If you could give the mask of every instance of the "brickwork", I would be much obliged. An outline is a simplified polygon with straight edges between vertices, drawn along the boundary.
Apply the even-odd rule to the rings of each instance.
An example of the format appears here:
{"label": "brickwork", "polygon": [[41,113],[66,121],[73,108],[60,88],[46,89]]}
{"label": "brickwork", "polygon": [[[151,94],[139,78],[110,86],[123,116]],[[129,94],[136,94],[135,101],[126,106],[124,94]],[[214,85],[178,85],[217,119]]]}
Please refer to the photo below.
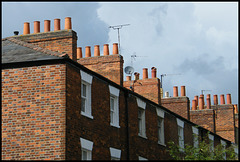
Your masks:
{"label": "brickwork", "polygon": [[60,30],[58,31],[53,31],[41,33],[33,34],[29,34],[17,36],[14,36],[15,39],[17,39],[39,46],[39,47],[48,49],[52,51],[58,52],[61,54],[68,54],[70,58],[71,58],[75,61],[77,61],[77,36],[75,31],[71,30]]}
{"label": "brickwork", "polygon": [[184,97],[173,97],[165,98],[161,99],[161,102],[162,106],[166,107],[167,108],[173,112],[189,120],[190,116],[189,114],[190,108],[190,106],[189,99],[190,98],[182,96]]}
{"label": "brickwork", "polygon": [[128,89],[130,89],[130,87],[132,87],[134,92],[138,93],[139,94],[156,103],[160,105],[161,105],[160,88],[160,82],[159,78],[146,78],[148,79],[137,80],[131,81],[133,80],[128,81],[124,81],[124,82],[123,86]]}
{"label": "brickwork", "polygon": [[123,85],[123,58],[121,55],[116,54],[112,55],[102,56],[89,57],[81,58],[76,61],[89,69],[100,74],[114,82],[120,85]]}
{"label": "brickwork", "polygon": [[49,65],[45,66],[37,66],[2,70],[2,160],[28,160],[32,159],[51,160],[59,160],[65,158],[65,130],[66,126],[65,119],[65,103],[66,105],[65,96],[65,65]]}

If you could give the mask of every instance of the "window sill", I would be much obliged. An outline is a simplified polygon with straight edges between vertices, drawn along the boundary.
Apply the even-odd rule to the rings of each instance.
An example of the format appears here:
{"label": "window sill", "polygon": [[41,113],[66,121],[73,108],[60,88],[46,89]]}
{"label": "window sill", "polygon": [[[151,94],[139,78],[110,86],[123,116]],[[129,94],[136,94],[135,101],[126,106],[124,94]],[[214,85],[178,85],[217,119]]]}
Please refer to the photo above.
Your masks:
{"label": "window sill", "polygon": [[81,112],[81,115],[85,116],[91,119],[93,119],[93,116],[84,112]]}
{"label": "window sill", "polygon": [[162,143],[161,144],[158,140],[158,144],[163,146],[166,147],[166,144]]}
{"label": "window sill", "polygon": [[147,137],[143,135],[139,134],[138,135],[138,136],[143,138],[146,139],[147,139]]}
{"label": "window sill", "polygon": [[110,123],[111,126],[118,128],[121,128],[119,127],[121,126],[117,125]]}

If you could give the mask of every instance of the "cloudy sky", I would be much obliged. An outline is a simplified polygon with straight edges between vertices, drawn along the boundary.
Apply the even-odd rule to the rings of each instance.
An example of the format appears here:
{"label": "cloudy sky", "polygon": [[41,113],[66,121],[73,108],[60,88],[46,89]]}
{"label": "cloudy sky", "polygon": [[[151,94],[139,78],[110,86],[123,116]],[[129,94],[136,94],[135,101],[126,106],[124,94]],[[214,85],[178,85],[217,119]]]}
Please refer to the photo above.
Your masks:
{"label": "cloudy sky", "polygon": [[149,77],[151,77],[150,70],[153,66],[157,68],[157,77],[160,78],[161,74],[167,74],[163,79],[163,88],[164,92],[168,90],[171,97],[173,94],[173,86],[178,86],[180,95],[180,87],[185,84],[187,95],[191,101],[195,95],[200,95],[202,90],[212,90],[210,91],[204,91],[204,94],[211,94],[212,103],[214,94],[218,94],[220,104],[220,95],[224,94],[226,100],[226,94],[231,93],[233,105],[238,103],[238,2],[187,2],[105,2],[63,2],[12,2],[2,2],[2,38],[8,37],[13,35],[13,31],[19,31],[22,35],[24,22],[30,22],[30,32],[33,33],[33,21],[41,21],[40,29],[42,33],[44,26],[44,20],[51,20],[51,30],[53,30],[53,22],[55,18],[61,18],[61,29],[64,29],[64,21],[65,17],[72,17],[72,29],[77,32],[78,38],[78,46],[83,48],[83,54],[85,51],[85,46],[90,46],[99,45],[101,50],[103,49],[103,44],[109,44],[110,52],[112,48],[112,44],[118,42],[118,36],[117,31],[108,26],[131,24],[127,26],[123,26],[120,30],[120,36],[121,54],[124,58],[124,67],[129,66],[133,66],[136,72],[140,72],[140,80],[142,76],[142,68],[149,68]]}

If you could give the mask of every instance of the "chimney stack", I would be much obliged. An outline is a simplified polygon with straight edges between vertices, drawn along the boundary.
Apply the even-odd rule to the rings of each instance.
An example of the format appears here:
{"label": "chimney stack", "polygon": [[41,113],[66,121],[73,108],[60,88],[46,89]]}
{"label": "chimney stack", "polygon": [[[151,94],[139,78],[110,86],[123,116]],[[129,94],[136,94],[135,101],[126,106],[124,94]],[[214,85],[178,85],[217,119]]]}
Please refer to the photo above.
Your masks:
{"label": "chimney stack", "polygon": [[192,110],[197,110],[196,100],[194,100],[196,99],[192,100]]}
{"label": "chimney stack", "polygon": [[39,33],[40,31],[40,21],[34,21],[34,33]]}
{"label": "chimney stack", "polygon": [[186,96],[185,90],[185,86],[181,86],[181,96]]}
{"label": "chimney stack", "polygon": [[54,31],[61,30],[60,27],[60,19],[54,19]]}
{"label": "chimney stack", "polygon": [[220,97],[220,103],[221,105],[225,104],[225,101],[224,94],[221,94]]}
{"label": "chimney stack", "polygon": [[153,67],[151,69],[152,78],[156,78],[156,69],[157,68]]}
{"label": "chimney stack", "polygon": [[94,48],[94,56],[100,56],[100,54],[99,45],[95,45]]}
{"label": "chimney stack", "polygon": [[86,46],[85,49],[85,57],[91,57],[91,47],[90,46]]}
{"label": "chimney stack", "polygon": [[204,108],[204,99],[203,95],[201,96],[200,94],[199,101],[199,110],[205,109]]}
{"label": "chimney stack", "polygon": [[143,68],[143,78],[141,79],[148,79],[148,68]]}
{"label": "chimney stack", "polygon": [[82,57],[82,48],[81,47],[77,47],[77,59],[83,58]]}
{"label": "chimney stack", "polygon": [[103,54],[104,56],[109,55],[109,45],[108,44],[104,44],[103,50]]}
{"label": "chimney stack", "polygon": [[139,74],[140,73],[136,72],[134,74],[134,80],[139,80]]}
{"label": "chimney stack", "polygon": [[118,54],[118,43],[113,43],[113,54]]}
{"label": "chimney stack", "polygon": [[218,95],[214,95],[213,97],[214,101],[214,105],[218,105]]}
{"label": "chimney stack", "polygon": [[44,20],[44,32],[49,32],[50,30],[50,20]]}
{"label": "chimney stack", "polygon": [[174,86],[173,89],[173,97],[178,97],[178,86]]}
{"label": "chimney stack", "polygon": [[72,29],[71,18],[72,17],[66,17],[65,20],[65,29]]}
{"label": "chimney stack", "polygon": [[131,76],[126,76],[126,81],[131,81]]}
{"label": "chimney stack", "polygon": [[23,34],[25,35],[26,34],[30,34],[30,26],[29,22],[25,22],[24,25]]}
{"label": "chimney stack", "polygon": [[231,98],[231,94],[227,94],[227,104],[232,104]]}

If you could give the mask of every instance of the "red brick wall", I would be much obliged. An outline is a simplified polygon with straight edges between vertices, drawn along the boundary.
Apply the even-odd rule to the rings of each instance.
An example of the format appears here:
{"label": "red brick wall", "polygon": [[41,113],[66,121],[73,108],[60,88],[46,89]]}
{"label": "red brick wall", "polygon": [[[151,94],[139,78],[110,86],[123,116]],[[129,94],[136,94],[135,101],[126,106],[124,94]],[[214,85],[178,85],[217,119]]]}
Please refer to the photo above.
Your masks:
{"label": "red brick wall", "polygon": [[6,69],[2,70],[2,160],[12,159],[15,160],[39,159],[44,160],[48,159],[55,160],[65,159],[65,105],[66,107],[65,92],[66,89],[65,84],[65,65],[59,65],[49,65],[10,69]]}
{"label": "red brick wall", "polygon": [[70,58],[71,58],[75,61],[77,61],[76,51],[77,47],[77,36],[75,31],[71,30],[61,30],[59,31],[54,31],[41,33],[33,34],[22,35],[14,37],[14,38],[19,39],[26,42],[31,43],[40,47],[48,49],[52,51],[58,52],[61,54],[68,54]]}
{"label": "red brick wall", "polygon": [[168,98],[165,98],[161,99],[161,102],[162,106],[183,117],[189,120],[190,116],[189,115],[190,108],[189,99],[188,97],[172,97]]}
{"label": "red brick wall", "polygon": [[135,92],[139,94],[156,103],[160,105],[161,105],[160,88],[160,80],[157,78],[147,78],[149,79],[145,79],[133,81],[124,81],[124,87],[130,89],[130,86],[132,86],[134,91]]}
{"label": "red brick wall", "polygon": [[87,57],[78,59],[77,62],[83,65],[89,69],[100,74],[114,82],[120,85],[123,85],[123,57],[117,54],[113,54],[115,55],[100,56],[94,57]]}

